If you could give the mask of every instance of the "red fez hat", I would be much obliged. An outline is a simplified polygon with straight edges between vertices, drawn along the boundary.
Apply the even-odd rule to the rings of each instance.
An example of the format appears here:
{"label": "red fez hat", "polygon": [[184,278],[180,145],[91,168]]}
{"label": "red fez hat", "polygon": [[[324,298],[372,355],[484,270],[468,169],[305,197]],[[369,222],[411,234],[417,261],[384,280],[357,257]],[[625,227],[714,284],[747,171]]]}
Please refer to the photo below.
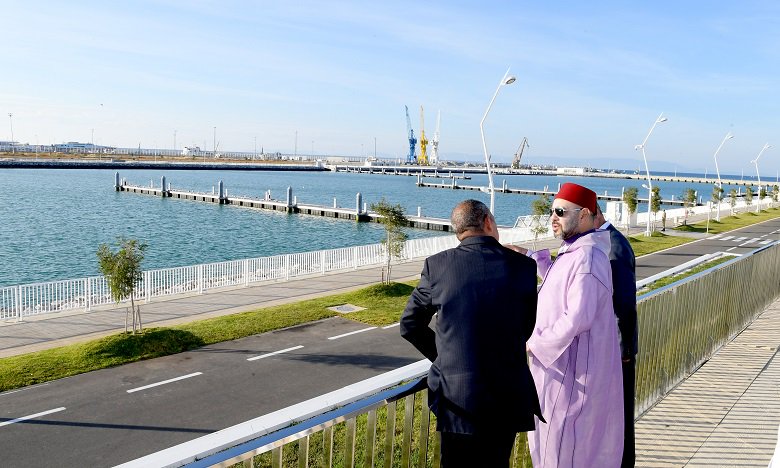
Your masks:
{"label": "red fez hat", "polygon": [[576,204],[584,208],[590,209],[591,213],[596,213],[597,194],[593,191],[580,185],[572,183],[564,183],[555,197],[557,199],[562,199]]}

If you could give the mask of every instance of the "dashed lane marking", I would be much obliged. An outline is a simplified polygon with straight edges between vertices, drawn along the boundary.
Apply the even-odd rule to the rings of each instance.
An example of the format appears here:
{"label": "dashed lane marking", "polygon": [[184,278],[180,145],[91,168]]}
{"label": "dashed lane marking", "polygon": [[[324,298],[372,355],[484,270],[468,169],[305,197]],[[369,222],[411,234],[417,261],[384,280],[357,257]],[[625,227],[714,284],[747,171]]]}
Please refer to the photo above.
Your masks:
{"label": "dashed lane marking", "polygon": [[61,407],[50,410],[38,413],[31,415],[25,416],[11,420],[0,423],[0,427],[1,427],[28,420],[36,418],[50,414],[63,411],[67,408]]}
{"label": "dashed lane marking", "polygon": [[140,387],[128,390],[127,389],[127,393],[131,393],[151,388],[178,381],[197,376],[202,375],[202,372],[196,372],[190,374],[170,379],[160,382]]}
{"label": "dashed lane marking", "polygon": [[396,323],[382,327],[383,330],[389,329],[394,327],[398,327],[400,324],[400,322],[398,322]]}
{"label": "dashed lane marking", "polygon": [[731,239],[735,237],[733,236],[725,236],[721,238],[721,240],[726,241]]}
{"label": "dashed lane marking", "polygon": [[280,354],[287,352],[292,351],[303,348],[305,346],[301,345],[297,345],[299,346],[296,346],[261,355],[246,359],[248,360],[246,361],[252,361],[261,359]]}
{"label": "dashed lane marking", "polygon": [[739,246],[734,246],[736,247],[732,247],[728,249],[726,250],[729,251],[730,251],[735,249]]}
{"label": "dashed lane marking", "polygon": [[348,336],[376,329],[377,327],[373,326],[375,327],[370,327],[363,329],[358,330],[335,336],[327,338],[329,339],[327,340],[334,340]]}

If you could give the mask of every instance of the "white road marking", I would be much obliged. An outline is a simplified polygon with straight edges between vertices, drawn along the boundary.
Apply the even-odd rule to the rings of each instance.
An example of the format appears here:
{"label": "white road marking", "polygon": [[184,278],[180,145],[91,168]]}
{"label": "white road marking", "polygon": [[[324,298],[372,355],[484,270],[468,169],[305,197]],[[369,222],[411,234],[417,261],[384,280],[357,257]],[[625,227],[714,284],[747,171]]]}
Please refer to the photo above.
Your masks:
{"label": "white road marking", "polygon": [[343,334],[327,338],[329,339],[327,340],[335,340],[344,337],[376,329],[377,327],[373,326],[375,327],[370,327],[363,329],[358,330]]}
{"label": "white road marking", "polygon": [[715,235],[709,238],[712,239],[719,239],[722,235],[723,234],[719,234]]}
{"label": "white road marking", "polygon": [[299,346],[296,346],[277,351],[257,356],[250,358],[247,359],[247,361],[252,361],[261,359],[291,351],[303,348],[305,346],[301,345],[297,345]]}
{"label": "white road marking", "polygon": [[1,427],[28,420],[54,413],[63,411],[67,408],[61,407],[50,410],[38,413],[31,415],[25,416],[11,420],[0,423],[0,427]]}
{"label": "white road marking", "polygon": [[749,241],[745,242],[739,245],[738,247],[742,247],[747,245],[751,243],[753,241]]}
{"label": "white road marking", "polygon": [[743,241],[748,238],[746,237],[740,237],[733,239],[733,242],[739,242]]}
{"label": "white road marking", "polygon": [[381,328],[383,329],[388,329],[399,326],[400,324],[400,322],[385,326]]}
{"label": "white road marking", "polygon": [[202,374],[202,372],[196,372],[187,375],[178,377],[160,382],[140,387],[128,390],[127,389],[127,393],[131,393],[147,389],[166,384],[197,376]]}
{"label": "white road marking", "polygon": [[761,241],[761,239],[759,238],[753,238],[752,237],[751,242],[757,243]]}
{"label": "white road marking", "polygon": [[726,241],[730,239],[734,238],[734,236],[724,236],[726,237],[722,237],[721,240]]}
{"label": "white road marking", "polygon": [[762,234],[764,235],[758,236],[762,238],[767,236],[767,234]]}
{"label": "white road marking", "polygon": [[765,245],[769,243],[774,242],[770,239],[766,239],[768,240],[764,240],[760,242],[761,245]]}
{"label": "white road marking", "polygon": [[736,246],[731,248],[730,248],[725,251],[730,251],[735,249],[738,247]]}

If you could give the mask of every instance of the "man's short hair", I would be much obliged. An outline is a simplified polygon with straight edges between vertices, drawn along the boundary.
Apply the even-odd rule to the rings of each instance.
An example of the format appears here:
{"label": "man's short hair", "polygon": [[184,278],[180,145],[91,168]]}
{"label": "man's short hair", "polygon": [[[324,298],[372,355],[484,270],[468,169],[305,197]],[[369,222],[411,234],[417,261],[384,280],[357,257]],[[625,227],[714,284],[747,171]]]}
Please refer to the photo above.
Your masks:
{"label": "man's short hair", "polygon": [[458,204],[453,210],[451,216],[451,222],[455,232],[458,235],[470,230],[479,231],[484,231],[486,218],[491,214],[489,209],[485,204],[480,201],[472,199],[468,199]]}

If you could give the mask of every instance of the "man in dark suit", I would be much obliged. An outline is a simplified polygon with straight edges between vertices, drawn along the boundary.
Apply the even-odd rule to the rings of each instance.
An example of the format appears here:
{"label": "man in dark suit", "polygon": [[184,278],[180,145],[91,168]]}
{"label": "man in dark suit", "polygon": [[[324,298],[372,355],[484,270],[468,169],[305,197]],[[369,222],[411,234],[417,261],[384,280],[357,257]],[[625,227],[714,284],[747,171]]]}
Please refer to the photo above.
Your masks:
{"label": "man in dark suit", "polygon": [[609,256],[612,271],[613,293],[613,305],[618,324],[622,361],[622,366],[624,397],[625,436],[624,443],[624,450],[621,467],[635,467],[634,405],[635,395],[635,378],[636,356],[638,349],[638,327],[636,301],[635,256],[632,248],[625,236],[610,223],[606,221],[600,207],[597,204],[595,224],[602,230],[607,230],[610,234],[611,248]]}
{"label": "man in dark suit", "polygon": [[[460,245],[426,259],[419,284],[412,293],[400,321],[400,333],[433,363],[428,376],[429,404],[437,419],[437,430],[441,432],[441,463],[443,468],[484,466],[489,467],[507,466],[517,432],[534,430],[534,415],[542,418],[535,387],[527,364],[526,342],[534,327],[537,301],[535,261],[498,243],[498,230],[494,217],[483,203],[475,200],[466,200],[457,205],[450,217]],[[429,325],[434,314],[438,314],[434,332]]]}

